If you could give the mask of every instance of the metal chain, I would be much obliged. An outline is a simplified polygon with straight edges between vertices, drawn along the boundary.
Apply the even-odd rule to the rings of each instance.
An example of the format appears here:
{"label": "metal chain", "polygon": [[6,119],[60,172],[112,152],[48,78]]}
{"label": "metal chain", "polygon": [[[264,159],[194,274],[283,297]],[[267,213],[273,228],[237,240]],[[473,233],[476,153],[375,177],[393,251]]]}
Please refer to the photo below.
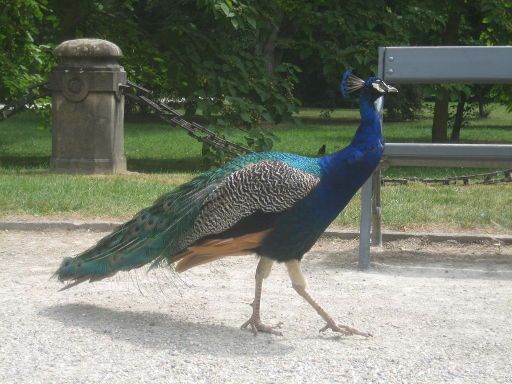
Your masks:
{"label": "metal chain", "polygon": [[27,105],[33,104],[35,100],[49,95],[49,91],[47,89],[47,82],[33,84],[33,85],[28,88],[28,93],[16,100],[10,103],[6,104],[0,108],[0,121],[5,120],[10,117],[19,112],[27,108]]}
{"label": "metal chain", "polygon": [[[469,185],[471,180],[478,180],[471,184],[495,184],[512,182],[512,169],[503,170],[492,172],[467,175],[442,178],[420,178],[416,177],[402,178],[393,178],[385,177],[381,178],[381,185],[392,184],[406,185],[410,182],[419,182],[429,184],[456,185]],[[462,184],[458,183],[462,181]]]}
{"label": "metal chain", "polygon": [[[147,106],[157,113],[158,117],[164,121],[173,125],[176,125],[186,130],[190,136],[201,142],[221,150],[234,156],[254,152],[249,149],[241,145],[232,142],[222,137],[210,130],[197,123],[185,120],[181,114],[167,104],[160,100],[150,98],[151,91],[135,83],[128,80],[127,85],[123,87],[123,94],[129,98],[139,103]],[[131,87],[144,95],[137,94],[128,91]]]}

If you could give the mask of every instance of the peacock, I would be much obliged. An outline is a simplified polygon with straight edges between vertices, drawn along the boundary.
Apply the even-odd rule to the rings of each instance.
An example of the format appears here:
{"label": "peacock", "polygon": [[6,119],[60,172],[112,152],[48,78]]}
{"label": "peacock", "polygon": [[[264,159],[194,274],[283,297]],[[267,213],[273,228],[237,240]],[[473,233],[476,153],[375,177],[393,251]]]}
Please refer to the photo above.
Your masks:
{"label": "peacock", "polygon": [[263,280],[269,276],[274,262],[285,263],[294,290],[307,301],[327,323],[320,331],[331,330],[346,335],[370,336],[347,325],[338,324],[308,292],[305,278],[301,270],[301,260],[377,167],[382,156],[384,147],[380,121],[374,103],[379,97],[398,90],[374,76],[364,81],[349,70],[342,76],[341,89],[343,95],[358,94],[361,122],[351,143],[340,151],[321,157],[306,157],[288,153],[270,152],[251,153],[236,158],[220,168],[206,172],[161,197],[151,206],[142,210],[130,220],[99,241],[95,246],[74,257],[65,257],[55,274],[61,282],[69,282],[63,289],[69,288],[85,281],[93,282],[107,278],[121,271],[126,271],[149,264],[150,268],[170,267],[181,273],[193,267],[234,255],[257,255],[259,259],[255,275],[255,295],[249,320],[241,328],[249,328],[256,334],[260,332],[282,334],[275,328],[261,322],[260,307]]}

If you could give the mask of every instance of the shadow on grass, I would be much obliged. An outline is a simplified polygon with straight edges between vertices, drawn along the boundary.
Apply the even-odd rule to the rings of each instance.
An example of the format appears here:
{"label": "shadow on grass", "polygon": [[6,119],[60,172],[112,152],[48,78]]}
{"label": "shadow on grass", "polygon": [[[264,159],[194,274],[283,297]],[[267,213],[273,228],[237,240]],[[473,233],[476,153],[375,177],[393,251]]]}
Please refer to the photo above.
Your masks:
{"label": "shadow on grass", "polygon": [[[237,327],[232,327],[214,324],[203,324],[175,319],[170,314],[155,312],[138,312],[127,310],[116,310],[88,304],[66,304],[52,306],[43,310],[40,315],[60,322],[69,327],[77,327],[89,329],[100,335],[108,334],[114,339],[125,341],[147,348],[162,350],[172,350],[176,349],[188,354],[206,354],[228,356],[282,356],[293,352],[293,348],[281,343],[278,338],[262,334],[255,338],[251,332],[241,330]],[[269,339],[274,339],[270,344]]]}
{"label": "shadow on grass", "polygon": [[190,173],[207,170],[209,168],[204,165],[202,158],[200,156],[192,157],[180,159],[150,159],[152,158],[135,159],[127,158],[127,167],[129,171],[133,171],[147,173],[163,173],[186,172]]}
{"label": "shadow on grass", "polygon": [[345,117],[341,117],[331,118],[327,119],[319,117],[300,117],[300,122],[305,125],[308,124],[331,125],[359,125],[361,119],[357,118]]}
{"label": "shadow on grass", "polygon": [[462,130],[475,130],[488,129],[509,130],[512,136],[512,120],[511,123],[507,125],[508,124],[498,124],[494,125],[482,124],[475,124],[463,127]]}
{"label": "shadow on grass", "polygon": [[[181,159],[153,159],[149,158],[139,159],[127,159],[127,168],[131,171],[146,173],[168,173],[183,172],[192,173],[209,169],[204,164],[200,156]],[[7,168],[44,168],[49,169],[50,160],[50,156],[0,156],[0,167]]]}
{"label": "shadow on grass", "polygon": [[386,134],[386,131],[384,126],[384,136],[386,140],[386,143],[422,143],[420,144],[427,143],[431,143],[431,142],[430,138],[424,137],[415,137],[411,136],[407,137],[401,136],[402,137],[397,137],[394,135],[390,134]]}
{"label": "shadow on grass", "polygon": [[50,158],[49,156],[0,156],[0,167],[15,168],[49,168]]}

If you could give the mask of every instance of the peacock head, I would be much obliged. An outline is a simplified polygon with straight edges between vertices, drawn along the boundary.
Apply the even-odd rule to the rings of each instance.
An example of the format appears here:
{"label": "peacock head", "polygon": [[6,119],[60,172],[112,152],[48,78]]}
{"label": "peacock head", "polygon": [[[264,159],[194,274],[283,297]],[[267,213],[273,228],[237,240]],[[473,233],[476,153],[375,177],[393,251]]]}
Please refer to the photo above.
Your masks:
{"label": "peacock head", "polygon": [[365,81],[358,77],[352,74],[352,69],[349,69],[344,73],[341,84],[341,92],[344,97],[349,97],[350,94],[358,93],[365,96],[373,101],[388,93],[395,93],[399,91],[395,88],[387,84],[382,80],[376,77],[370,77]]}

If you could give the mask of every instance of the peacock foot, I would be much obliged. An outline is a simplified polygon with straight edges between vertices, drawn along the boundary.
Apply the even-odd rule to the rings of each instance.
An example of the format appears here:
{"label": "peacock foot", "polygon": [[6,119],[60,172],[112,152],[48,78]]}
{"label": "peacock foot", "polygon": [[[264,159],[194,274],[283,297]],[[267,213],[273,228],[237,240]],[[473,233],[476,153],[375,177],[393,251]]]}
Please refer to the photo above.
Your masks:
{"label": "peacock foot", "polygon": [[276,330],[275,328],[280,328],[282,324],[283,323],[279,323],[273,327],[263,324],[259,318],[255,318],[254,316],[251,316],[251,318],[241,326],[241,329],[245,329],[249,327],[249,325],[252,331],[255,336],[260,332],[261,332],[282,336],[282,332]]}
{"label": "peacock foot", "polygon": [[345,325],[339,324],[337,324],[333,321],[328,321],[326,325],[318,331],[323,332],[327,330],[328,329],[330,329],[335,332],[339,332],[345,335],[358,335],[366,337],[372,337],[372,334],[366,332],[362,332],[354,328]]}

